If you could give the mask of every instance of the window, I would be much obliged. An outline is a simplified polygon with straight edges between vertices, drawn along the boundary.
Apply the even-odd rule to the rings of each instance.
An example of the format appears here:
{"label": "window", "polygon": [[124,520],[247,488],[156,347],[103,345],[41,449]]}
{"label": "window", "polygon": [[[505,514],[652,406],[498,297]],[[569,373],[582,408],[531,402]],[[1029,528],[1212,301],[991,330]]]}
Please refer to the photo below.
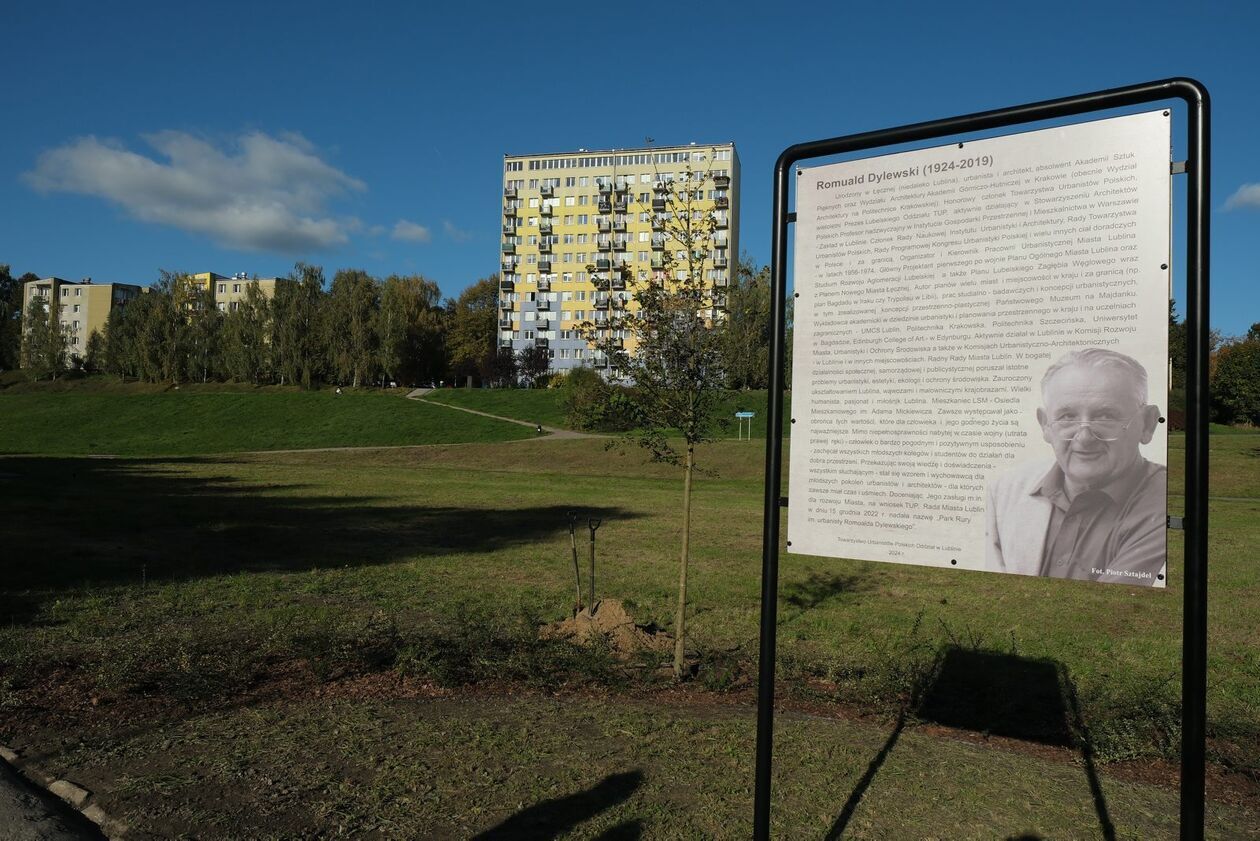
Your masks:
{"label": "window", "polygon": [[570,207],[575,205],[575,196],[566,196],[564,200],[565,206],[570,206]]}
{"label": "window", "polygon": [[61,291],[61,297],[64,298],[68,297],[69,293],[69,289],[67,288],[62,288]]}
{"label": "window", "polygon": [[579,214],[577,217],[577,223],[581,225],[589,224],[589,218],[588,214]]}
{"label": "window", "polygon": [[586,310],[574,310],[572,315],[574,320],[585,320],[586,314]]}
{"label": "window", "polygon": [[82,289],[76,287],[75,290],[75,296],[77,297],[81,297]]}
{"label": "window", "polygon": [[571,225],[573,219],[572,215],[566,215],[564,218],[564,225]]}
{"label": "window", "polygon": [[75,304],[74,303],[72,312],[78,313],[80,310],[80,304]]}
{"label": "window", "polygon": [[564,179],[564,187],[572,187],[576,186],[576,178],[571,176]]}
{"label": "window", "polygon": [[646,262],[648,259],[648,252],[644,251],[637,252],[637,257],[638,261],[642,262]]}
{"label": "window", "polygon": [[585,207],[589,202],[589,197],[586,195],[582,195],[578,197],[578,204]]}
{"label": "window", "polygon": [[579,178],[578,186],[585,187],[589,186],[590,179],[589,176],[583,176]]}
{"label": "window", "polygon": [[642,173],[639,178],[641,184],[646,184],[651,182],[651,174],[647,173]]}
{"label": "window", "polygon": [[562,254],[562,263],[569,263],[573,262],[573,254],[568,252]]}
{"label": "window", "polygon": [[222,312],[227,310],[227,306],[225,302],[219,302],[217,305],[218,310]]}
{"label": "window", "polygon": [[217,292],[220,294],[226,293],[226,284],[220,283],[218,286]]}
{"label": "window", "polygon": [[651,239],[650,232],[644,231],[639,233],[639,242],[649,242]]}
{"label": "window", "polygon": [[529,208],[539,208],[539,200],[537,197],[529,198]]}
{"label": "window", "polygon": [[578,290],[576,293],[576,300],[581,301],[586,301],[586,291],[582,290]]}
{"label": "window", "polygon": [[[79,326],[79,321],[77,320],[73,320],[72,325],[72,329],[74,330],[78,330]],[[76,305],[76,309],[77,311],[77,307]]]}

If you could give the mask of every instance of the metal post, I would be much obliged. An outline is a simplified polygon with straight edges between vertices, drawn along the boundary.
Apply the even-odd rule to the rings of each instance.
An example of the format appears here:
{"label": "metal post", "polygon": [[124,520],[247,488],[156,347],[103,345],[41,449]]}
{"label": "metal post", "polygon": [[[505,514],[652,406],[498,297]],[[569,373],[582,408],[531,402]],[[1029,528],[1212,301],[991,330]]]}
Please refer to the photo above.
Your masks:
{"label": "metal post", "polygon": [[1187,344],[1185,504],[1183,626],[1180,834],[1182,841],[1201,841],[1204,835],[1205,811],[1205,761],[1207,666],[1208,411],[1210,400],[1208,374],[1209,336],[1210,100],[1206,89],[1194,82],[1184,96],[1189,112],[1187,211]]}

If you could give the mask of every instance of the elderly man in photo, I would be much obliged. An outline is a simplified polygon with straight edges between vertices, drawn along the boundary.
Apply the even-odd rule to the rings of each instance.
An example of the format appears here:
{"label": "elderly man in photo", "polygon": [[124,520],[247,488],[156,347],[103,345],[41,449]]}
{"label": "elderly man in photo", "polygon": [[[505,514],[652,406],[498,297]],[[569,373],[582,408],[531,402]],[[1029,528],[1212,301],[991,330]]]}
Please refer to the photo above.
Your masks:
{"label": "elderly man in photo", "polygon": [[1150,442],[1161,417],[1158,407],[1147,403],[1147,371],[1134,359],[1118,352],[1093,348],[1070,352],[1047,369],[1041,383],[1042,407],[1036,413],[1044,439],[1054,450],[1054,461],[1022,464],[997,477],[988,490],[986,517],[986,566],[990,570],[1029,575],[1151,585],[1161,582],[1166,560],[1166,467],[1145,460],[1138,446]]}

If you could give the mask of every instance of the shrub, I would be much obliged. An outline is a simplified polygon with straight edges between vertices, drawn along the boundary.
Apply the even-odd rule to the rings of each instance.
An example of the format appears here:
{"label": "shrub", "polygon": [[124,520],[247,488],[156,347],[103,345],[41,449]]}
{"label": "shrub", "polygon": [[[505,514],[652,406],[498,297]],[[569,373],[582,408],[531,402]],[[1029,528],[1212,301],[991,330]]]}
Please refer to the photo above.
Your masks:
{"label": "shrub", "polygon": [[562,393],[561,401],[565,414],[567,424],[574,428],[587,431],[625,431],[636,427],[637,411],[627,388],[609,384],[592,368],[581,367],[573,369],[566,375],[560,388]]}

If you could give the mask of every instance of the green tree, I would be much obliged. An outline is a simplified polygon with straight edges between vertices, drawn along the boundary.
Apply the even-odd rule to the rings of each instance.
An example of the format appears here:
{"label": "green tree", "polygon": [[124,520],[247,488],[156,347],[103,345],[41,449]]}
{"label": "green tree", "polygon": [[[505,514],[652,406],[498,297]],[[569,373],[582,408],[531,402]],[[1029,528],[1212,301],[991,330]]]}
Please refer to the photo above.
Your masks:
{"label": "green tree", "polygon": [[735,263],[728,291],[728,304],[725,318],[721,326],[721,344],[727,389],[765,389],[768,384],[769,346],[771,332],[770,313],[770,275],[768,266],[759,266],[745,253]]}
{"label": "green tree", "polygon": [[378,285],[372,277],[362,270],[344,269],[338,271],[334,277],[325,308],[324,331],[330,368],[338,382],[358,387],[372,380],[377,369],[375,314],[379,306]]}
{"label": "green tree", "polygon": [[322,361],[328,357],[322,344],[324,336],[320,328],[320,314],[323,303],[325,278],[321,267],[298,262],[289,276],[290,284],[277,284],[276,295],[273,304],[275,354],[282,378],[286,381],[299,384],[306,389],[312,388],[322,368]]}
{"label": "green tree", "polygon": [[83,368],[88,373],[99,373],[104,370],[104,339],[100,331],[93,330],[85,343],[85,352],[83,360]]}
{"label": "green tree", "polygon": [[1212,394],[1214,413],[1220,422],[1235,424],[1260,425],[1260,323],[1252,325],[1245,337],[1224,345],[1217,350],[1212,380]]}
{"label": "green tree", "polygon": [[208,288],[197,285],[188,289],[185,315],[186,323],[186,372],[189,378],[207,382],[216,375],[219,358],[219,344],[221,336],[222,315],[216,308],[212,293]]}
{"label": "green tree", "polygon": [[1169,329],[1168,346],[1170,362],[1170,389],[1181,389],[1185,387],[1186,377],[1187,351],[1187,335],[1185,321],[1178,318],[1175,300],[1169,299]]}
{"label": "green tree", "polygon": [[376,329],[379,340],[379,366],[386,378],[411,385],[436,379],[445,368],[444,347],[444,314],[439,306],[440,291],[436,283],[419,276],[391,276],[382,283]]}
{"label": "green tree", "polygon": [[21,359],[22,331],[22,299],[24,283],[37,277],[29,273],[19,278],[13,278],[8,265],[0,264],[0,370],[7,370],[19,367]]}
{"label": "green tree", "polygon": [[[682,519],[678,595],[675,617],[674,674],[682,679],[685,669],[685,642],[692,492],[698,445],[709,440],[723,422],[718,416],[725,384],[720,323],[726,302],[723,290],[716,288],[707,273],[718,246],[716,214],[703,203],[707,188],[713,184],[710,172],[688,167],[678,181],[658,181],[651,209],[659,257],[650,280],[630,282],[624,274],[596,274],[596,284],[607,297],[609,317],[584,323],[583,334],[603,354],[612,375],[634,381],[631,410],[639,427],[629,435],[657,461],[680,466],[683,474]],[[633,304],[615,288],[623,284],[633,287]],[[626,353],[626,338],[636,343],[634,354]]]}
{"label": "green tree", "polygon": [[494,379],[489,375],[503,367],[499,360],[496,338],[497,334],[497,311],[499,300],[499,277],[497,273],[480,280],[463,291],[458,298],[447,303],[449,315],[447,344],[450,369],[455,376],[461,379],[479,376],[485,379]]}
{"label": "green tree", "polygon": [[272,306],[256,282],[245,287],[245,299],[239,302],[235,310],[229,310],[224,316],[221,327],[221,364],[226,374],[234,380],[259,384],[270,378],[275,369],[272,358],[272,338],[270,334],[272,322]]}
{"label": "green tree", "polygon": [[50,303],[44,296],[34,296],[26,307],[26,327],[22,349],[22,367],[28,369],[36,380],[48,377],[54,380],[66,368],[68,360],[68,332],[60,320],[56,303]]}
{"label": "green tree", "polygon": [[536,346],[531,346],[523,349],[517,354],[517,370],[522,381],[527,387],[532,388],[540,386],[550,367],[550,356],[547,348]]}

